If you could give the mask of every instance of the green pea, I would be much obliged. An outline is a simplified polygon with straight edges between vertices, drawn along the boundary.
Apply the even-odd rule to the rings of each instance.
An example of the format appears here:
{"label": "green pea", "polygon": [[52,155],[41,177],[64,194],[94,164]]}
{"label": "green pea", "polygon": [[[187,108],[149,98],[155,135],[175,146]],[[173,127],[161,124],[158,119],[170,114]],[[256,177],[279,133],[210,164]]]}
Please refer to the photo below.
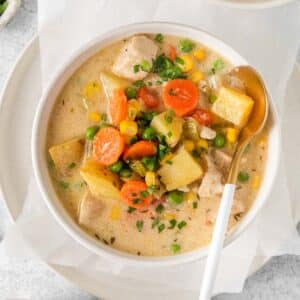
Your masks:
{"label": "green pea", "polygon": [[125,89],[125,93],[128,99],[131,99],[136,98],[137,94],[137,89],[134,87],[128,87]]}
{"label": "green pea", "polygon": [[241,171],[238,173],[238,181],[241,182],[245,182],[249,180],[249,174],[247,172]]}
{"label": "green pea", "polygon": [[121,169],[119,174],[120,174],[121,177],[127,178],[132,176],[132,171],[130,169],[124,168],[125,169]]}
{"label": "green pea", "polygon": [[144,131],[142,135],[142,138],[146,140],[153,140],[155,137],[155,130],[153,128],[149,127],[147,127]]}
{"label": "green pea", "polygon": [[181,51],[186,53],[192,51],[195,46],[195,44],[190,40],[186,39],[179,41],[179,46]]}
{"label": "green pea", "polygon": [[157,167],[157,162],[156,157],[145,157],[141,160],[143,164],[149,171],[154,171]]}
{"label": "green pea", "polygon": [[221,148],[225,146],[226,142],[226,138],[225,138],[224,134],[220,133],[218,133],[213,141],[213,145],[217,148]]}
{"label": "green pea", "polygon": [[86,133],[85,135],[87,140],[93,140],[94,138],[94,137],[99,130],[99,126],[92,126],[94,127],[90,127],[86,129]]}
{"label": "green pea", "polygon": [[112,172],[117,173],[119,173],[121,170],[123,165],[122,161],[118,160],[120,161],[118,161],[115,163],[109,166],[109,168]]}
{"label": "green pea", "polygon": [[184,194],[182,191],[174,190],[170,192],[167,195],[167,202],[172,205],[177,205],[182,203],[183,202],[183,198]]}

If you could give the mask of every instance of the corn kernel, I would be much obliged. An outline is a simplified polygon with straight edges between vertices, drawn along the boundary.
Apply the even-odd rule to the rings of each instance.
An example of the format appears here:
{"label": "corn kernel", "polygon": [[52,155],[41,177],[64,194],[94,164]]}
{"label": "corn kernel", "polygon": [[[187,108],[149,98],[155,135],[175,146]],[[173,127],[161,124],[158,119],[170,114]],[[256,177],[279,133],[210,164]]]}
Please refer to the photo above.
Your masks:
{"label": "corn kernel", "polygon": [[120,123],[120,130],[121,134],[126,135],[124,136],[129,136],[131,137],[136,135],[137,134],[138,128],[137,123],[131,120],[125,120]]}
{"label": "corn kernel", "polygon": [[163,218],[167,220],[177,219],[176,218],[176,214],[174,213],[167,212],[163,214]]}
{"label": "corn kernel", "polygon": [[254,175],[252,180],[251,185],[252,189],[257,190],[259,188],[261,179],[259,175]]}
{"label": "corn kernel", "polygon": [[199,61],[201,61],[205,58],[206,54],[205,56],[205,51],[202,49],[198,49],[196,50],[195,50],[193,54],[195,58]]}
{"label": "corn kernel", "polygon": [[184,144],[185,149],[190,152],[192,152],[195,148],[194,142],[190,140],[184,140],[183,144]]}
{"label": "corn kernel", "polygon": [[208,144],[207,140],[203,139],[199,139],[196,144],[197,149],[199,150],[204,149],[208,150],[209,145]]}
{"label": "corn kernel", "polygon": [[113,220],[118,220],[120,217],[120,207],[118,206],[113,206],[111,211],[110,218]]}
{"label": "corn kernel", "polygon": [[91,112],[89,115],[89,119],[94,122],[99,122],[101,121],[101,117],[100,113],[95,112]]}
{"label": "corn kernel", "polygon": [[183,64],[181,65],[180,65],[183,71],[184,72],[188,72],[192,70],[194,66],[194,63],[192,59],[189,55],[183,55],[179,57],[183,60]]}
{"label": "corn kernel", "polygon": [[191,204],[196,201],[197,201],[197,194],[194,192],[190,191],[184,194],[184,199],[187,203]]}
{"label": "corn kernel", "polygon": [[128,101],[128,118],[131,120],[135,120],[136,116],[137,116],[141,109],[141,105],[140,102],[135,99],[132,99]]}
{"label": "corn kernel", "polygon": [[88,98],[88,99],[93,97],[100,92],[100,85],[96,82],[90,82],[86,84],[83,89],[82,94],[84,97]]}
{"label": "corn kernel", "polygon": [[147,171],[145,175],[145,181],[147,186],[152,186],[157,184],[156,176],[154,172],[151,171]]}
{"label": "corn kernel", "polygon": [[227,128],[226,133],[226,135],[227,141],[231,143],[235,143],[237,141],[239,133],[238,129],[234,128]]}
{"label": "corn kernel", "polygon": [[204,76],[202,72],[200,71],[196,71],[192,73],[189,77],[190,80],[197,84],[198,83],[205,78],[204,77]]}

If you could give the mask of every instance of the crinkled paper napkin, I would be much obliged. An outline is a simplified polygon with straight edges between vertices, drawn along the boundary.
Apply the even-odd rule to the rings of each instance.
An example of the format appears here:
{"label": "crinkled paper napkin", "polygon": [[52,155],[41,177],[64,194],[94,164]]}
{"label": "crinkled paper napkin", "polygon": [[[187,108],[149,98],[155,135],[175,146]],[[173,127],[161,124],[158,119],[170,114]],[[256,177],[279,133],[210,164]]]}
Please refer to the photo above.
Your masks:
{"label": "crinkled paper napkin", "polygon": [[[208,1],[192,0],[183,2],[179,0],[153,0],[149,1],[135,0],[120,1],[112,0],[51,0],[38,0],[39,12],[38,16],[41,64],[44,89],[59,66],[63,64],[73,52],[90,39],[111,29],[130,23],[150,21],[166,21],[192,25],[209,32],[224,40],[244,56],[263,76],[280,113],[282,126],[283,146],[279,171],[271,194],[265,206],[253,223],[238,239],[224,249],[215,286],[214,293],[229,292],[240,292],[254,260],[258,258],[284,254],[300,254],[300,241],[295,227],[300,218],[299,192],[297,188],[297,180],[300,174],[300,160],[297,152],[300,145],[300,136],[294,136],[293,128],[300,126],[299,118],[290,108],[299,106],[295,98],[289,99],[284,98],[287,83],[295,64],[300,38],[300,2],[295,2],[281,7],[265,10],[251,11],[215,6]],[[1,247],[2,256],[40,258],[50,264],[71,267],[85,274],[87,279],[92,278],[101,288],[102,296],[113,299],[197,299],[205,261],[163,268],[143,268],[117,264],[113,261],[106,260],[93,254],[69,237],[49,213],[32,176],[24,202],[24,208],[15,225],[10,228]],[[47,228],[47,235],[41,228]]]}

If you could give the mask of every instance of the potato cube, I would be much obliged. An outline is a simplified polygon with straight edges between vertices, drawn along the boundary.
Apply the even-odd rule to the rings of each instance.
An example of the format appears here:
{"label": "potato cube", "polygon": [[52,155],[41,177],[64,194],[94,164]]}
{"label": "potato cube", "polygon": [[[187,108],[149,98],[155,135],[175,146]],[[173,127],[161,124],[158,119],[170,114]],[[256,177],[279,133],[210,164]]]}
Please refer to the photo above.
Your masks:
{"label": "potato cube", "polygon": [[168,119],[168,115],[169,113],[170,112],[166,111],[154,117],[151,123],[151,127],[152,127],[159,133],[165,136],[166,138],[166,142],[167,142],[169,146],[174,147],[178,142],[182,134],[183,120],[182,118],[176,116],[172,116],[172,118]]}
{"label": "potato cube", "polygon": [[215,114],[239,127],[243,127],[247,122],[253,108],[254,103],[253,99],[246,95],[236,90],[229,88],[222,87],[219,92],[217,100],[212,104],[212,110]]}
{"label": "potato cube", "polygon": [[162,177],[159,179],[165,184],[168,191],[180,188],[185,186],[193,182],[198,179],[200,179],[203,175],[203,170],[199,163],[196,162],[192,156],[184,147],[180,147],[176,154],[172,158],[171,160],[167,162],[158,170],[158,174]]}
{"label": "potato cube", "polygon": [[92,195],[95,197],[102,198],[114,199],[119,200],[120,198],[120,182],[118,176],[103,166],[92,160],[87,160],[80,170],[80,173],[82,177],[86,182]]}
{"label": "potato cube", "polygon": [[54,163],[56,170],[63,176],[71,175],[70,174],[75,168],[75,167],[79,165],[82,159],[84,152],[84,146],[85,142],[83,138],[76,138],[59,145],[53,146],[49,149],[49,153]]}

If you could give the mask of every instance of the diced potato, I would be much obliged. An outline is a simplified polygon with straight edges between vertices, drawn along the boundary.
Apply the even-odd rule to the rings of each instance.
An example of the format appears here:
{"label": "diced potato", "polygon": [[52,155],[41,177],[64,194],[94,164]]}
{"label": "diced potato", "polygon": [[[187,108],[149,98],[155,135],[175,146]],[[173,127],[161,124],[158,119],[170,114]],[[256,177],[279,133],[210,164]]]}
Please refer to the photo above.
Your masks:
{"label": "diced potato", "polygon": [[64,176],[68,175],[80,164],[83,157],[84,151],[84,146],[85,142],[83,138],[76,138],[61,144],[54,146],[49,149],[49,153],[54,163],[56,169],[60,174]]}
{"label": "diced potato", "polygon": [[151,123],[151,127],[152,127],[159,133],[165,136],[166,138],[166,142],[167,142],[169,146],[174,147],[178,142],[181,136],[182,132],[183,123],[183,119],[179,117],[175,116],[172,117],[172,121],[168,122],[167,114],[170,112],[166,111],[154,117]]}
{"label": "diced potato", "polygon": [[129,86],[130,84],[131,83],[127,80],[121,78],[111,73],[106,72],[102,72],[101,74],[100,72],[100,79],[103,86],[104,91],[106,96],[108,100],[112,97],[115,90],[121,88],[125,88]]}
{"label": "diced potato", "polygon": [[118,176],[96,162],[92,160],[87,160],[80,170],[80,173],[82,177],[86,182],[90,190],[91,194],[95,197],[102,197],[106,198],[120,200],[120,182]]}
{"label": "diced potato", "polygon": [[158,171],[158,173],[161,177],[161,181],[165,184],[168,191],[180,188],[195,181],[195,180],[200,179],[203,175],[203,170],[201,166],[196,162],[192,156],[184,147],[180,147],[179,149],[172,159],[171,164],[167,163],[162,166]]}
{"label": "diced potato", "polygon": [[213,103],[212,107],[212,111],[217,115],[226,120],[236,125],[236,126],[243,127],[247,122],[253,108],[254,103],[253,99],[246,95],[236,90],[229,88],[222,87],[219,92],[217,100]]}

